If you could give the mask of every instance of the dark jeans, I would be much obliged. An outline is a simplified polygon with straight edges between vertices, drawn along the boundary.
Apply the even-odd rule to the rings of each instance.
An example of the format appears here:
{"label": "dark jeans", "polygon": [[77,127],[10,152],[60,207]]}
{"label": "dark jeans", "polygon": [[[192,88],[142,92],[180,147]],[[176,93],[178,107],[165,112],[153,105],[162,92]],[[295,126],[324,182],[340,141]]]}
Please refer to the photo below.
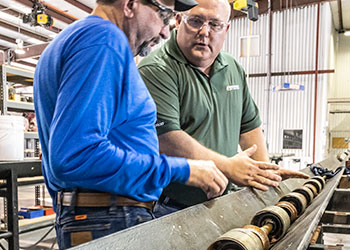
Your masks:
{"label": "dark jeans", "polygon": [[185,208],[184,206],[179,204],[179,205],[172,204],[168,198],[164,198],[166,199],[159,199],[161,200],[157,201],[155,207],[154,205],[153,213],[155,216],[157,218],[173,213],[182,209]]}
{"label": "dark jeans", "polygon": [[121,207],[70,207],[57,205],[56,227],[57,241],[60,249],[66,249],[113,233],[155,218],[152,212],[148,209],[141,207],[131,207],[127,206]]}

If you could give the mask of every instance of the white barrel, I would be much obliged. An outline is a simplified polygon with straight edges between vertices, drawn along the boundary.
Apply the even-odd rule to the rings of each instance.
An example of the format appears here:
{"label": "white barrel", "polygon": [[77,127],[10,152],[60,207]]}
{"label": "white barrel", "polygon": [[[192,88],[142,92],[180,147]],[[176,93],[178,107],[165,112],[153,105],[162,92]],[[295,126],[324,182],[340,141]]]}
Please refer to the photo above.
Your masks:
{"label": "white barrel", "polygon": [[7,115],[1,116],[0,114],[0,161],[24,160],[24,118],[20,116],[5,116]]}

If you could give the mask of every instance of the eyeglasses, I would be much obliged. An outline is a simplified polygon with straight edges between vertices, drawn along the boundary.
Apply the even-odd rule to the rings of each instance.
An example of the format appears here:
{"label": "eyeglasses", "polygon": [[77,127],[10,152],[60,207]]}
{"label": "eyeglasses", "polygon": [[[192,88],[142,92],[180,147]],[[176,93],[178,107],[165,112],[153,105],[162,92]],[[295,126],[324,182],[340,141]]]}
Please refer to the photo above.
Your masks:
{"label": "eyeglasses", "polygon": [[229,24],[222,21],[216,20],[215,19],[209,20],[204,20],[202,17],[198,16],[191,16],[183,15],[183,19],[185,23],[194,29],[199,30],[201,30],[202,29],[204,25],[208,25],[210,28],[210,30],[212,30],[215,32],[220,32]]}
{"label": "eyeglasses", "polygon": [[155,6],[158,8],[157,12],[161,19],[162,19],[165,26],[169,25],[170,20],[175,17],[176,13],[175,11],[165,6],[154,0],[147,0],[147,2],[148,2],[154,6]]}

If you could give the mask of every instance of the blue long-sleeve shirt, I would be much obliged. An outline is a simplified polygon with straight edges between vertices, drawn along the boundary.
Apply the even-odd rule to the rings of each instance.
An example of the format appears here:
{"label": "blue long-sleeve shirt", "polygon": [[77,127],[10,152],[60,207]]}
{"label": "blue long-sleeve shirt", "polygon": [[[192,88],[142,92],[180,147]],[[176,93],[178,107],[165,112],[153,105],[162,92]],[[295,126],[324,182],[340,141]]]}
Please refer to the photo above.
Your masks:
{"label": "blue long-sleeve shirt", "polygon": [[156,109],[155,104],[138,72],[125,34],[115,24],[96,16],[90,16],[74,23],[61,32],[44,51],[38,63],[34,78],[34,101],[42,153],[42,168],[46,183],[51,195],[54,196],[56,191],[66,188],[78,187],[114,193],[131,197],[141,201],[157,200],[165,186],[172,182],[184,183],[188,180],[190,172],[186,159],[159,155],[158,140],[154,125],[156,120]]}

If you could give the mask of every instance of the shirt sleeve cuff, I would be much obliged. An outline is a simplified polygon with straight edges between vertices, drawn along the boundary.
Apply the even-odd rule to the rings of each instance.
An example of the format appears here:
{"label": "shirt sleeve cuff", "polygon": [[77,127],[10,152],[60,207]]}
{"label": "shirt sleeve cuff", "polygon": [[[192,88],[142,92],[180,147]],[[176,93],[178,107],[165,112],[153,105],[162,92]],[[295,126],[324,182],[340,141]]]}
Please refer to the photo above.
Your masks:
{"label": "shirt sleeve cuff", "polygon": [[156,126],[158,136],[165,133],[176,130],[180,130],[181,129],[179,125],[175,123],[171,123],[167,122],[166,123],[162,122],[164,123],[160,123],[160,125]]}
{"label": "shirt sleeve cuff", "polygon": [[178,157],[168,157],[168,161],[171,167],[171,173],[172,179],[171,177],[171,182],[176,182],[181,184],[185,184],[188,180],[190,175],[190,169],[187,159]]}
{"label": "shirt sleeve cuff", "polygon": [[241,129],[240,134],[242,134],[250,131],[260,126],[261,126],[262,123],[259,116],[258,116],[253,119],[253,120],[246,124],[241,125]]}

